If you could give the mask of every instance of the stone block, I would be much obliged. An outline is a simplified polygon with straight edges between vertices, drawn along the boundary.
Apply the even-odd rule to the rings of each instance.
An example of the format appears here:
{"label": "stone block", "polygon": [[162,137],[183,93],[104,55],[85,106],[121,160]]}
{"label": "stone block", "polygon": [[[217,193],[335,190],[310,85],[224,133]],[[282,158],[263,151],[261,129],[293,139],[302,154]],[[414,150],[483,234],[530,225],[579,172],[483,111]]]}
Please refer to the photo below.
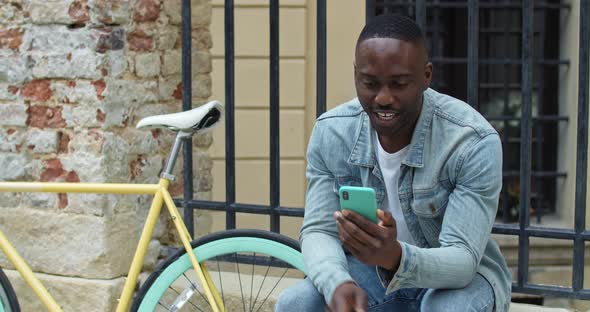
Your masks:
{"label": "stone block", "polygon": [[21,55],[10,53],[5,53],[0,50],[0,82],[8,83],[13,84],[19,84],[23,82],[29,76],[29,72],[27,67],[27,63]]}
{"label": "stone block", "polygon": [[21,0],[14,1],[10,1],[5,4],[0,6],[0,24],[13,25],[22,24],[24,20],[24,12],[22,9]]}
{"label": "stone block", "polygon": [[[98,217],[79,214],[72,214],[49,212],[36,209],[22,208],[2,208],[0,212],[0,221],[3,226],[3,230],[15,247],[35,272],[90,278],[110,279],[123,276],[128,270],[138,237],[137,225],[139,220],[133,213],[117,214],[111,217]],[[1,267],[13,268],[2,255],[0,261]]]}
{"label": "stone block", "polygon": [[[191,21],[193,27],[206,26],[210,25],[211,19],[211,6],[210,2],[206,1],[198,0],[191,0]],[[171,24],[177,25],[181,25],[181,5],[180,0],[165,0],[163,4],[163,8],[164,12],[169,19]]]}
{"label": "stone block", "polygon": [[[182,73],[181,72],[181,50],[172,50],[170,51],[166,51],[163,57],[162,72],[163,76],[168,76]],[[194,51],[191,56],[192,67],[191,68],[193,76],[198,74],[207,73],[211,72],[211,60],[209,52]]]}
{"label": "stone block", "polygon": [[23,193],[22,198],[20,204],[21,207],[28,207],[45,210],[50,210],[56,208],[58,203],[58,194],[52,193]]}
{"label": "stone block", "polygon": [[103,182],[107,182],[108,180],[104,171],[109,167],[105,167],[104,156],[85,152],[74,152],[60,158],[65,171],[73,171],[77,173],[80,181],[98,183]]}
{"label": "stone block", "polygon": [[158,76],[160,72],[160,55],[157,53],[144,53],[142,54],[137,54],[135,58],[135,71],[137,76],[143,78],[148,78]]}
{"label": "stone block", "polygon": [[211,96],[211,78],[209,74],[200,74],[192,77],[192,96],[200,98],[205,99]]}
{"label": "stone block", "polygon": [[99,127],[103,124],[104,120],[103,114],[101,109],[97,107],[85,106],[76,106],[68,105],[63,107],[63,111],[62,114],[65,121],[67,127],[82,128],[88,128]]}
{"label": "stone block", "polygon": [[129,68],[128,63],[126,57],[126,52],[122,50],[113,50],[107,52],[106,57],[106,64],[107,68],[106,73],[110,78],[121,78],[127,71],[132,72]]}
{"label": "stone block", "polygon": [[157,261],[160,254],[160,250],[162,247],[160,241],[156,240],[151,240],[148,247],[146,255],[146,259],[149,259],[149,261],[144,261],[142,271],[154,271],[156,267]]}
{"label": "stone block", "polygon": [[54,98],[59,102],[64,103],[78,103],[87,106],[99,103],[96,88],[91,82],[83,80],[74,80],[72,81],[54,81],[51,86]]}
{"label": "stone block", "polygon": [[0,83],[0,100],[7,100],[9,101],[18,99],[19,95],[19,87],[9,84],[4,84]]}
{"label": "stone block", "polygon": [[178,27],[171,26],[163,26],[159,29],[157,43],[157,50],[170,50],[175,49],[180,37],[180,31]]}
{"label": "stone block", "polygon": [[[124,278],[106,279],[86,279],[71,277],[58,276],[39,273],[35,274],[60,305],[64,312],[92,311],[99,312],[110,312],[115,310],[116,305],[124,284]],[[4,270],[17,294],[22,311],[44,311],[46,308],[24,281],[17,271],[11,270]]]}
{"label": "stone block", "polygon": [[29,54],[31,62],[33,78],[59,78],[98,79],[102,77],[102,69],[105,64],[105,56],[90,50],[85,49],[83,50],[75,50],[66,53],[56,52],[46,52],[34,51]]}
{"label": "stone block", "polygon": [[6,153],[0,153],[0,168],[3,168],[0,171],[0,180],[21,180],[25,176],[26,172],[25,168],[28,160],[26,156],[20,154]]}
{"label": "stone block", "polygon": [[4,128],[0,128],[0,152],[13,152],[11,153],[19,152],[23,143],[25,135],[24,131],[18,129]]}
{"label": "stone block", "polygon": [[0,104],[0,126],[25,126],[27,121],[28,116],[27,111],[27,105],[21,104]]}
{"label": "stone block", "polygon": [[127,24],[130,19],[130,0],[89,0],[90,16],[91,21],[96,24],[119,25]]}
{"label": "stone block", "polygon": [[98,41],[102,32],[100,29],[80,28],[71,29],[64,25],[33,25],[28,29],[23,38],[24,42],[23,46],[29,51],[41,51],[59,53],[57,52],[66,53],[80,49],[96,50]]}
{"label": "stone block", "polygon": [[56,153],[58,146],[59,136],[58,132],[53,130],[48,130],[32,129],[27,133],[26,144],[27,148],[34,153],[46,154],[49,153]]}
{"label": "stone block", "polygon": [[104,98],[104,102],[114,106],[123,106],[121,105],[130,106],[139,103],[143,104],[144,103],[154,102],[158,100],[157,91],[158,93],[157,83],[153,81],[136,81],[112,79],[107,81],[106,89],[103,93]]}
{"label": "stone block", "polygon": [[70,0],[60,1],[62,0],[29,0],[24,10],[28,11],[32,23],[37,24],[70,24],[74,22],[69,14],[69,9],[74,1]]}
{"label": "stone block", "polygon": [[104,141],[104,137],[101,130],[82,130],[75,133],[70,139],[69,148],[72,153],[80,153],[101,154]]}

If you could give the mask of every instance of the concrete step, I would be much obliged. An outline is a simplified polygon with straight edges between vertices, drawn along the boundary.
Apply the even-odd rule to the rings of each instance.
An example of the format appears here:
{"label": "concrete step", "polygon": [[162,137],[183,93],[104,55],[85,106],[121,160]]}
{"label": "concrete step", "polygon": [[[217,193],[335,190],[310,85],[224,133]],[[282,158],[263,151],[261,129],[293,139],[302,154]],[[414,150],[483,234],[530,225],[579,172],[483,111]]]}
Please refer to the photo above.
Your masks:
{"label": "concrete step", "polygon": [[562,308],[552,308],[536,305],[517,303],[511,303],[510,306],[510,312],[571,312],[575,310],[571,310]]}

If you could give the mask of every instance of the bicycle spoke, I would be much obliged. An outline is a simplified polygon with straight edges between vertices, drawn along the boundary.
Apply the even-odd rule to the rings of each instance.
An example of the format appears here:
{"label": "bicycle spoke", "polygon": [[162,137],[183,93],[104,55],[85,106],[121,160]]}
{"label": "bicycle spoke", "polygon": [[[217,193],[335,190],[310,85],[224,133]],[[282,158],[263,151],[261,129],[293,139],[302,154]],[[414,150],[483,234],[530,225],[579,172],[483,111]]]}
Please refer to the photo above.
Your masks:
{"label": "bicycle spoke", "polygon": [[183,275],[188,282],[190,283],[193,288],[194,289],[198,292],[202,299],[206,302],[208,302],[206,298],[198,289],[197,285],[192,282],[186,275],[184,272]]}
{"label": "bicycle spoke", "polygon": [[218,257],[216,256],[215,258],[217,262],[218,272],[218,273],[220,284],[222,299],[222,301],[225,307],[226,304],[225,298],[224,296],[223,285],[221,275],[221,271]]}
{"label": "bicycle spoke", "polygon": [[249,310],[250,312],[253,311],[252,300],[253,283],[254,277],[254,273],[256,261],[256,254],[254,251],[253,256],[254,254],[254,259],[252,267],[251,285],[249,303]]}
{"label": "bicycle spoke", "polygon": [[281,276],[275,284],[274,286],[268,294],[267,296],[261,304],[259,308],[255,311],[258,312],[263,305],[266,301],[270,295],[278,285],[289,269],[290,268],[286,268],[282,275]]}
{"label": "bicycle spoke", "polygon": [[257,293],[257,295],[254,301],[254,308],[260,294],[261,289],[262,291],[262,286],[263,286],[267,276],[270,270],[270,263],[267,267],[267,269],[264,276]]}
{"label": "bicycle spoke", "polygon": [[163,307],[168,311],[170,311],[170,308],[163,304],[164,303],[158,302],[157,304]]}
{"label": "bicycle spoke", "polygon": [[244,299],[243,290],[241,280],[240,272],[239,267],[239,263],[237,259],[237,253],[234,253],[236,264],[237,272],[240,288],[241,295],[244,311],[246,311]]}
{"label": "bicycle spoke", "polygon": [[[194,284],[188,279],[184,273],[183,274],[187,279],[191,285],[192,288],[198,292],[198,290]],[[190,299],[186,301],[200,311],[201,311],[205,312],[202,310],[190,301]],[[181,293],[172,287],[168,287],[171,289],[175,292],[176,292],[177,295],[181,295]]]}

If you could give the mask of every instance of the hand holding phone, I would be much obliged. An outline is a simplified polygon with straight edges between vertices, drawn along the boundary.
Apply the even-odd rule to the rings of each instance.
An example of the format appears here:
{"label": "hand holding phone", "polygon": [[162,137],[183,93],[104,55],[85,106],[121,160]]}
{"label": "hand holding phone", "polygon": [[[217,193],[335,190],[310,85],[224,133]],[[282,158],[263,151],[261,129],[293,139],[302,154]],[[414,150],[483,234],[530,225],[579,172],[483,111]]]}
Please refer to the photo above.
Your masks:
{"label": "hand holding phone", "polygon": [[378,223],[376,198],[374,189],[367,187],[347,186],[343,186],[339,189],[340,205],[341,210],[350,210],[364,217],[374,223]]}

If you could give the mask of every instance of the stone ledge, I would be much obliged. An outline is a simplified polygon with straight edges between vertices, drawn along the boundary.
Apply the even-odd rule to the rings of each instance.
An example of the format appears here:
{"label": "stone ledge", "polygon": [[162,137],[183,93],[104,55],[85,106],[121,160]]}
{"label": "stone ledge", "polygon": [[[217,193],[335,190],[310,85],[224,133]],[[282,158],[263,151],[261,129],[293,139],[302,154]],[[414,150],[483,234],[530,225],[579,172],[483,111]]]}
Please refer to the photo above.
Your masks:
{"label": "stone ledge", "polygon": [[509,311],[512,312],[569,312],[574,310],[572,310],[561,308],[553,308],[535,305],[525,304],[515,303],[511,303]]}
{"label": "stone ledge", "polygon": [[[124,278],[118,278],[110,280],[102,280],[75,278],[43,274],[35,274],[47,288],[49,292],[55,299],[65,312],[89,311],[104,312],[109,312],[114,311],[120,294],[124,284]],[[46,311],[45,307],[25,282],[17,271],[11,270],[4,270],[17,294],[20,306],[22,311]]]}
{"label": "stone ledge", "polygon": [[[59,275],[103,279],[112,279],[125,275],[130,265],[138,238],[137,216],[133,213],[117,214],[111,217],[100,217],[77,214],[61,213],[28,208],[0,208],[0,222],[3,231],[22,257],[26,260],[33,271]],[[12,264],[8,262],[4,255],[0,255],[0,266],[4,268],[13,268]]]}

